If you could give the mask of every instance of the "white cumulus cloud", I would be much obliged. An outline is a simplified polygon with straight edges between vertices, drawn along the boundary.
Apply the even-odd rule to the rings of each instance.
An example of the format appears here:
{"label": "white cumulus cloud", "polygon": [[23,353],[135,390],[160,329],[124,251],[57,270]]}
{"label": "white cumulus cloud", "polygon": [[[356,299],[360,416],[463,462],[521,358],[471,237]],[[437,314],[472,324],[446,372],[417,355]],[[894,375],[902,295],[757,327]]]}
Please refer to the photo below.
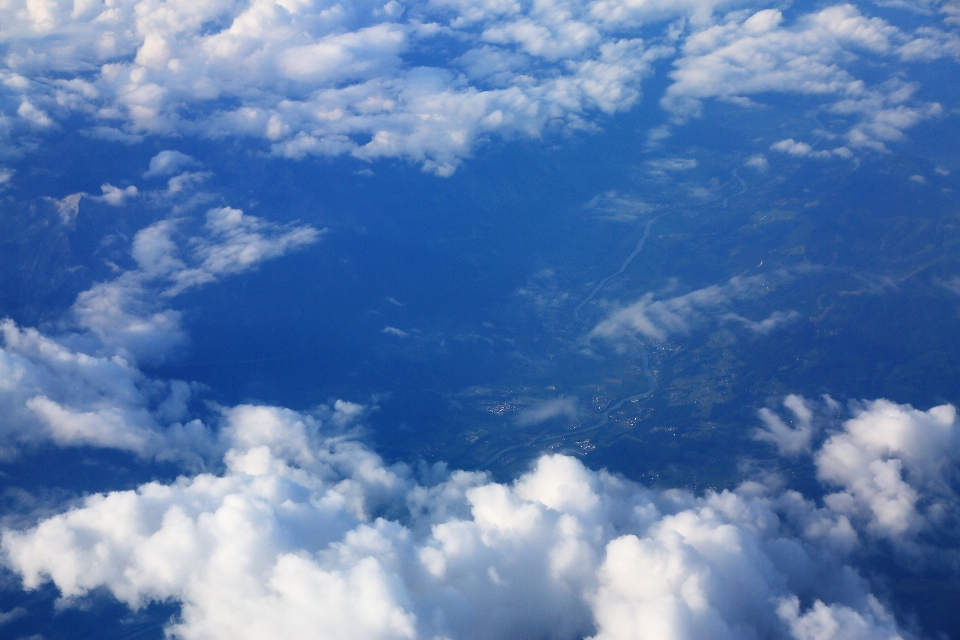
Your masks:
{"label": "white cumulus cloud", "polygon": [[[670,75],[674,81],[660,101],[678,123],[701,115],[705,99],[715,99],[755,107],[754,98],[765,95],[794,94],[816,97],[826,111],[853,119],[845,135],[848,146],[884,150],[886,142],[902,139],[904,131],[924,119],[938,115],[943,109],[938,103],[913,99],[917,87],[894,77],[871,87],[858,77],[847,63],[861,56],[908,59],[923,57],[910,51],[929,46],[930,59],[958,57],[958,35],[948,31],[937,31],[941,40],[936,44],[921,33],[909,34],[882,19],[865,16],[853,4],[841,4],[800,16],[788,25],[779,9],[765,9],[752,14],[734,13],[727,19],[691,34],[682,44],[682,52]],[[846,146],[830,151],[816,151],[807,143],[789,139],[777,143],[771,148],[802,157],[847,157],[852,153]]]}
{"label": "white cumulus cloud", "polygon": [[7,459],[17,456],[21,447],[49,441],[61,446],[89,446],[122,449],[145,457],[198,463],[212,451],[208,430],[198,421],[188,419],[187,404],[194,390],[187,382],[151,380],[122,357],[93,356],[72,350],[32,329],[20,328],[8,319],[0,323],[0,411],[0,457]]}
{"label": "white cumulus cloud", "polygon": [[155,155],[150,161],[148,170],[143,174],[145,178],[162,177],[180,173],[182,169],[193,166],[199,163],[195,159],[188,155],[175,150],[163,150]]}
{"label": "white cumulus cloud", "polygon": [[[439,175],[448,175],[487,137],[540,136],[543,132],[594,128],[603,116],[632,108],[641,98],[641,84],[657,60],[677,56],[662,104],[678,123],[699,113],[705,100],[718,99],[749,105],[761,94],[798,93],[821,100],[822,107],[848,119],[847,146],[882,149],[916,122],[939,113],[939,105],[914,98],[916,87],[892,73],[889,81],[870,86],[854,73],[857,55],[898,64],[960,58],[960,39],[949,24],[906,31],[845,3],[786,20],[778,9],[734,0],[637,1],[633,0],[444,1],[365,3],[354,0],[331,4],[283,0],[218,0],[196,3],[125,0],[109,4],[83,1],[72,6],[36,0],[11,0],[0,7],[0,41],[6,45],[0,79],[8,94],[1,101],[3,143],[10,154],[27,149],[39,137],[78,116],[87,135],[135,144],[146,135],[240,137],[257,140],[276,154],[289,157],[350,155],[363,160],[402,156]],[[160,176],[174,157],[169,150],[156,157],[148,176]]]}
{"label": "white cumulus cloud", "polygon": [[951,466],[955,463],[957,444],[956,409],[950,405],[938,406],[924,412],[881,399],[866,404],[857,410],[857,415],[845,423],[843,431],[828,438],[815,457],[819,479],[840,489],[824,498],[833,511],[864,521],[871,534],[898,542],[908,542],[911,534],[932,526],[957,508],[957,498],[950,485]]}
{"label": "white cumulus cloud", "polygon": [[[241,405],[221,411],[224,471],[87,497],[85,502],[26,529],[2,532],[6,562],[30,589],[52,581],[70,603],[101,587],[134,609],[154,601],[179,601],[182,613],[168,622],[167,633],[176,638],[263,638],[287,634],[302,638],[591,638],[609,640],[644,638],[698,638],[891,639],[908,637],[858,573],[856,550],[880,534],[919,535],[920,529],[901,526],[911,512],[891,506],[891,496],[875,491],[874,462],[897,463],[905,472],[893,486],[913,504],[942,504],[949,491],[943,473],[957,450],[945,444],[956,436],[955,410],[947,405],[924,412],[882,400],[865,404],[812,454],[826,487],[841,485],[850,502],[865,505],[865,514],[851,511],[835,492],[821,506],[793,491],[777,492],[750,481],[729,492],[655,491],[603,472],[589,471],[576,459],[560,455],[543,456],[530,471],[511,483],[495,483],[484,473],[432,469],[429,482],[402,464],[389,466],[344,431],[364,415],[362,406],[339,401],[308,414],[270,406]],[[784,402],[802,426],[811,424],[811,410],[804,400],[792,395]]]}

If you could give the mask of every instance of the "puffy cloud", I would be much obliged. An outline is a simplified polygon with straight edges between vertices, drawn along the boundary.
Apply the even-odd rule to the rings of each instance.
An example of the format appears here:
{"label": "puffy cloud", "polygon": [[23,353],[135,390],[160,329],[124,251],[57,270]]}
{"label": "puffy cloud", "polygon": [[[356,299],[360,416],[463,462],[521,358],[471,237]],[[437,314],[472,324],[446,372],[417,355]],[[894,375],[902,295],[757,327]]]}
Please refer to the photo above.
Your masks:
{"label": "puffy cloud", "polygon": [[757,171],[764,172],[768,169],[769,165],[767,158],[762,154],[754,154],[747,159],[744,165],[757,170]]}
{"label": "puffy cloud", "polygon": [[34,106],[30,101],[24,99],[20,104],[17,110],[17,115],[35,127],[43,129],[52,127],[54,123],[48,114]]}
{"label": "puffy cloud", "polygon": [[7,47],[0,79],[11,92],[2,108],[11,147],[80,115],[90,136],[134,143],[147,134],[252,137],[285,157],[348,154],[364,160],[396,156],[405,157],[440,175],[448,175],[487,136],[537,136],[547,129],[589,129],[598,116],[628,109],[640,99],[640,85],[654,61],[682,50],[662,104],[680,120],[696,114],[703,99],[716,98],[749,103],[749,96],[770,92],[804,93],[852,103],[836,106],[860,123],[849,133],[850,145],[878,145],[930,113],[932,108],[888,87],[869,88],[848,70],[855,54],[922,62],[960,55],[960,39],[951,31],[928,26],[910,34],[846,5],[828,7],[785,26],[778,10],[724,12],[745,3],[731,1],[541,0],[526,4],[509,0],[370,4],[353,1],[331,5],[288,0],[215,0],[197,4],[128,0],[110,5],[85,1],[72,9],[60,4],[13,0],[0,8],[0,38]]}
{"label": "puffy cloud", "polygon": [[[26,131],[50,126],[76,112],[91,121],[91,134],[116,138],[144,133],[253,136],[272,146],[275,153],[291,157],[350,154],[362,159],[402,155],[441,175],[448,175],[479,139],[495,131],[505,135],[537,135],[548,126],[582,128],[585,117],[627,109],[639,99],[640,80],[649,72],[650,62],[669,50],[599,30],[579,4],[559,2],[501,11],[488,7],[426,2],[406,7],[394,1],[377,8],[353,1],[329,6],[305,2],[221,1],[189,5],[133,0],[109,7],[90,2],[72,13],[52,4],[38,12],[34,2],[15,2],[0,9],[0,37],[12,49],[5,61],[24,98],[17,109]],[[406,59],[407,52],[431,50],[452,39],[463,53],[450,63],[429,67]],[[481,76],[491,61],[506,57],[514,61],[512,72],[495,80]],[[45,80],[50,73],[67,79],[50,83]],[[148,173],[158,176],[164,157]]]}
{"label": "puffy cloud", "polygon": [[[825,101],[824,107],[832,113],[851,117],[854,121],[845,134],[849,146],[885,150],[885,142],[901,139],[904,130],[941,112],[940,104],[913,100],[914,87],[896,78],[872,87],[854,75],[849,62],[866,55],[907,59],[957,57],[957,34],[936,30],[936,39],[922,33],[909,34],[879,18],[864,17],[852,4],[832,6],[797,18],[792,25],[783,25],[784,18],[778,9],[765,9],[752,14],[731,14],[727,21],[692,33],[682,44],[682,53],[670,75],[674,79],[660,103],[673,114],[676,123],[700,115],[704,99],[716,99],[756,107],[751,97],[767,94],[797,93]],[[813,150],[810,145],[790,139],[775,143],[772,149],[803,157],[827,158],[832,154],[847,157],[851,152],[844,146],[830,152]]]}
{"label": "puffy cloud", "polygon": [[949,404],[923,411],[878,399],[857,409],[855,417],[845,422],[843,431],[828,438],[815,457],[818,475],[823,482],[841,489],[825,497],[825,501],[834,511],[865,522],[867,530],[873,535],[901,543],[910,541],[912,535],[925,528],[935,525],[957,507],[958,502],[950,483],[950,469],[956,457],[958,428],[955,408]]}
{"label": "puffy cloud", "polygon": [[113,206],[122,206],[127,199],[137,196],[139,192],[136,186],[131,185],[122,189],[109,183],[106,183],[101,186],[102,196],[97,197],[97,199]]}
{"label": "puffy cloud", "polygon": [[168,195],[174,195],[197,186],[213,176],[212,172],[198,171],[194,172],[186,171],[169,178],[167,192]]}
{"label": "puffy cloud", "polygon": [[818,480],[830,491],[822,498],[827,509],[853,523],[870,538],[887,540],[900,550],[914,553],[937,544],[925,540],[959,533],[955,516],[960,500],[954,489],[953,470],[960,455],[960,427],[953,405],[942,405],[923,411],[883,399],[850,404],[851,417],[838,423],[835,418],[842,411],[839,404],[826,395],[820,404],[790,394],[782,403],[792,413],[791,424],[769,409],[761,409],[758,414],[765,425],[753,433],[755,438],[775,445],[782,455],[812,454]]}
{"label": "puffy cloud", "polygon": [[783,403],[792,413],[794,417],[794,427],[788,426],[779,416],[769,409],[763,408],[759,410],[759,415],[764,424],[764,428],[756,430],[754,434],[755,439],[770,442],[775,445],[781,455],[793,455],[810,452],[814,434],[813,413],[801,397],[792,394],[787,396]]}
{"label": "puffy cloud", "polygon": [[[29,590],[51,580],[70,603],[103,588],[134,609],[153,601],[180,602],[181,614],[167,624],[170,636],[182,638],[258,638],[290,633],[302,638],[532,637],[577,638],[697,637],[896,638],[898,626],[854,567],[861,540],[922,533],[943,523],[954,498],[945,474],[953,455],[955,413],[950,406],[923,412],[884,401],[869,403],[813,453],[820,479],[834,491],[818,505],[793,491],[777,493],[755,482],[700,496],[681,491],[655,491],[585,466],[563,455],[543,456],[531,471],[509,484],[492,482],[487,474],[429,468],[418,474],[402,464],[388,465],[351,435],[365,408],[342,400],[307,413],[271,406],[242,405],[220,410],[217,435],[189,414],[190,384],[150,380],[120,355],[92,356],[6,320],[0,352],[0,442],[8,455],[25,442],[123,449],[145,457],[180,460],[196,469],[220,458],[222,473],[184,476],[174,482],[97,495],[32,527],[0,533],[5,561]],[[177,242],[179,220],[164,220],[139,232],[131,253],[138,266],[112,282],[119,299],[149,300],[241,271],[298,245],[307,237],[301,227],[276,227],[231,208],[209,210],[203,234],[183,244]],[[690,310],[749,294],[764,282],[738,279],[676,299],[650,317],[691,319]],[[772,416],[761,414],[773,442],[789,452],[809,450],[812,419],[809,404],[793,395],[784,402],[801,425],[792,431]],[[574,414],[574,399],[559,399],[530,408],[517,419],[525,425]],[[78,315],[92,299],[106,300],[107,286],[77,300]],[[114,330],[106,322],[89,324],[108,345]]]}
{"label": "puffy cloud", "polygon": [[[495,483],[485,474],[456,471],[431,482],[401,465],[390,466],[345,433],[364,409],[342,401],[309,413],[248,404],[222,410],[219,440],[187,411],[190,384],[149,380],[134,364],[167,358],[185,343],[177,312],[164,301],[317,241],[319,230],[304,226],[280,226],[224,206],[209,210],[199,231],[182,217],[160,221],[135,235],[131,252],[137,267],[80,295],[72,311],[82,333],[54,339],[5,321],[0,356],[0,445],[7,456],[26,442],[118,448],[140,455],[198,461],[222,452],[223,470],[96,496],[29,529],[2,533],[5,560],[31,589],[51,580],[69,600],[103,588],[133,608],[150,601],[180,601],[183,614],[168,624],[171,636],[184,638],[587,637],[692,637],[897,638],[900,630],[854,569],[857,547],[874,539],[911,540],[943,524],[955,505],[947,471],[955,456],[955,417],[951,406],[921,411],[884,401],[865,404],[818,448],[809,403],[793,395],[786,399],[795,427],[767,410],[759,436],[787,454],[812,452],[818,475],[830,492],[821,505],[790,491],[778,493],[750,482],[725,492],[655,491],[585,467],[572,457],[547,456],[513,483]],[[856,120],[846,137],[851,147],[881,148],[938,107],[913,100],[913,85],[893,82],[869,89],[844,68],[850,53],[921,60],[949,54],[950,36],[932,29],[922,42],[848,7],[830,8],[784,27],[778,11],[733,14],[714,25],[712,12],[732,5],[709,2],[518,2],[495,0],[372,5],[261,1],[57,3],[13,0],[0,7],[0,38],[6,43],[0,137],[50,130],[76,113],[91,121],[90,134],[131,142],[148,133],[258,137],[285,156],[350,154],[361,159],[403,155],[444,176],[486,135],[536,135],[548,127],[585,128],[593,116],[627,109],[639,99],[639,81],[670,47],[623,37],[623,29],[682,16],[691,25],[665,106],[680,118],[692,116],[701,100],[716,98],[750,104],[747,95],[798,91],[825,98],[833,112]],[[639,335],[658,340],[687,331],[713,313],[762,334],[792,318],[782,311],[756,322],[725,311],[732,302],[761,294],[763,278],[738,278],[666,300],[650,294],[595,326],[590,336],[613,339]],[[207,178],[184,153],[165,151],[153,158],[145,178],[166,178],[171,195]],[[574,414],[572,398],[533,407],[519,417],[528,424]],[[435,42],[468,50],[441,69],[415,65]],[[638,215],[640,203],[607,193],[592,206],[611,215]],[[99,199],[118,206],[139,192],[106,184]],[[692,159],[650,162],[649,171],[665,173],[694,167]],[[75,218],[82,193],[62,200],[64,223]],[[780,151],[803,157],[818,152],[791,139]],[[668,42],[679,42],[688,27],[674,24]]]}
{"label": "puffy cloud", "polygon": [[149,379],[122,357],[93,356],[72,350],[32,329],[21,329],[8,319],[0,323],[3,341],[0,353],[0,458],[9,459],[17,455],[20,447],[50,441],[60,446],[89,446],[122,449],[146,457],[184,461],[194,466],[212,451],[209,433],[199,421],[187,419],[186,404],[193,392],[191,385],[180,381],[163,382]]}
{"label": "puffy cloud", "polygon": [[913,38],[897,46],[897,54],[904,60],[935,60],[945,57],[960,58],[960,37],[956,32],[956,26],[960,25],[960,7],[957,3],[948,0],[942,3],[940,9],[946,16],[944,23],[954,28],[950,30],[943,30],[935,28],[923,27],[917,29]]}
{"label": "puffy cloud", "polygon": [[258,638],[289,634],[304,638],[536,637],[618,639],[677,637],[898,638],[898,624],[848,563],[850,556],[828,533],[850,527],[848,521],[789,492],[776,496],[749,482],[735,491],[709,492],[699,497],[681,491],[657,492],[585,466],[572,457],[543,456],[531,471],[509,484],[492,482],[486,474],[457,471],[441,475],[438,482],[422,483],[403,465],[386,466],[375,454],[329,425],[352,423],[361,408],[343,402],[310,416],[274,407],[241,405],[223,412],[226,469],[222,475],[201,474],[169,484],[149,483],[135,490],[98,495],[27,530],[4,530],[2,544],[9,566],[21,575],[28,590],[51,580],[70,603],[101,587],[133,608],[151,601],[180,601],[181,615],[168,623],[168,633],[177,638]]}
{"label": "puffy cloud", "polygon": [[607,24],[624,24],[630,26],[637,26],[672,19],[679,15],[686,16],[695,27],[702,27],[711,24],[714,12],[735,8],[744,2],[725,0],[654,0],[650,1],[626,0],[599,0],[590,4],[590,14]]}
{"label": "puffy cloud", "polygon": [[[187,345],[187,337],[180,325],[181,313],[166,306],[181,292],[256,268],[260,264],[317,241],[321,232],[308,225],[277,225],[228,207],[210,209],[198,234],[187,234],[191,221],[185,218],[162,219],[135,234],[130,253],[137,266],[80,293],[58,335],[50,336],[3,319],[0,328],[0,458],[14,458],[22,447],[48,441],[60,446],[90,446],[125,450],[147,458],[182,460],[193,466],[201,465],[216,448],[209,431],[199,420],[189,420],[187,408],[196,386],[180,381],[164,382],[150,379],[138,369],[138,364],[154,364],[178,357]],[[102,199],[118,207],[126,197],[139,193],[134,186],[122,190],[107,183]],[[66,222],[74,219],[82,193],[56,201]]]}
{"label": "puffy cloud", "polygon": [[188,155],[175,150],[165,150],[156,154],[150,161],[148,170],[143,174],[145,178],[164,177],[180,173],[182,169],[193,166],[199,163],[195,159]]}
{"label": "puffy cloud", "polygon": [[795,597],[781,601],[777,609],[778,616],[789,624],[791,634],[798,640],[816,640],[822,638],[849,638],[853,640],[879,638],[890,640],[902,640],[903,636],[898,632],[895,621],[883,608],[875,598],[870,598],[866,610],[859,612],[841,605],[826,605],[818,599],[805,614],[800,615],[800,606],[799,599]]}
{"label": "puffy cloud", "polygon": [[753,321],[734,313],[730,313],[723,316],[724,320],[737,322],[754,333],[762,335],[767,335],[777,328],[784,324],[792,322],[801,316],[798,312],[792,310],[788,312],[778,311],[773,312],[766,318],[759,321]]}
{"label": "puffy cloud", "polygon": [[632,222],[642,215],[653,210],[653,207],[632,194],[621,194],[616,191],[609,191],[597,195],[585,205],[586,209],[596,212],[601,219],[623,222]]}

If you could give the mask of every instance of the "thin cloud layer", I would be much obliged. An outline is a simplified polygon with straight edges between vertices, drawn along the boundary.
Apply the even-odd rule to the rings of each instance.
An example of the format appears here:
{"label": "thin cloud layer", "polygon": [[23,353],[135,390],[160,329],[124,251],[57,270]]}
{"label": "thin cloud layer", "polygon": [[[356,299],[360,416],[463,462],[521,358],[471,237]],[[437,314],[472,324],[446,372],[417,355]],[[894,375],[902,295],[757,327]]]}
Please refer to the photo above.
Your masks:
{"label": "thin cloud layer", "polygon": [[577,415],[577,399],[572,398],[557,398],[543,401],[526,408],[519,412],[515,420],[516,424],[522,427],[535,425],[552,420],[560,418],[572,421]]}
{"label": "thin cloud layer", "polygon": [[[960,57],[960,39],[948,24],[908,32],[845,3],[787,21],[778,10],[737,1],[635,2],[628,0],[547,0],[530,3],[432,0],[378,5],[260,0],[195,3],[132,0],[106,5],[91,1],[73,6],[17,0],[0,7],[0,39],[7,47],[0,73],[0,139],[8,155],[28,149],[78,115],[90,136],[134,144],[149,134],[252,138],[286,157],[350,155],[363,160],[403,156],[439,175],[449,175],[486,137],[540,136],[544,131],[591,129],[602,115],[628,110],[641,98],[641,84],[655,61],[676,56],[671,84],[660,102],[678,124],[700,113],[704,99],[718,99],[748,105],[760,94],[800,93],[821,101],[827,111],[852,123],[844,135],[850,148],[882,149],[913,124],[941,112],[938,104],[913,98],[916,87],[894,72],[886,82],[869,86],[855,73],[857,56],[906,64]],[[156,176],[171,157],[159,158],[149,173]]]}
{"label": "thin cloud layer", "polygon": [[651,211],[655,208],[632,194],[621,194],[616,191],[609,191],[597,195],[585,205],[585,209],[595,212],[600,219],[622,222],[634,222],[641,216]]}
{"label": "thin cloud layer", "polygon": [[197,465],[212,452],[210,434],[199,421],[189,419],[187,403],[193,394],[193,387],[184,381],[153,381],[121,357],[92,356],[72,350],[32,329],[19,328],[9,319],[0,324],[3,341],[0,357],[0,458],[8,460],[17,456],[22,448],[49,441],[61,447],[87,446],[125,450],[144,457],[185,462],[188,467]]}
{"label": "thin cloud layer", "polygon": [[227,206],[207,210],[205,223],[199,235],[183,239],[177,238],[186,221],[174,218],[160,221],[138,232],[133,240],[131,254],[139,268],[123,273],[113,280],[97,284],[79,295],[73,307],[73,313],[79,326],[95,335],[107,349],[133,361],[156,362],[174,355],[185,346],[187,339],[180,326],[180,312],[163,308],[160,300],[178,295],[187,290],[256,268],[261,262],[279,257],[290,251],[316,242],[322,232],[308,225],[283,227]]}
{"label": "thin cloud layer", "polygon": [[[182,613],[168,623],[167,632],[175,638],[256,638],[292,635],[301,638],[659,638],[907,638],[855,569],[859,557],[883,551],[871,542],[885,527],[851,512],[840,494],[877,511],[877,496],[862,494],[853,459],[836,455],[841,448],[908,470],[897,478],[920,501],[929,500],[944,455],[955,461],[955,448],[943,448],[944,438],[956,438],[955,410],[947,405],[922,412],[884,401],[869,403],[813,454],[827,486],[842,486],[819,506],[795,492],[776,493],[748,481],[735,490],[697,496],[681,491],[654,491],[602,472],[589,471],[576,459],[556,454],[541,458],[531,471],[510,484],[493,483],[486,474],[434,469],[421,478],[402,465],[387,466],[372,452],[340,432],[362,416],[362,407],[340,402],[309,415],[275,407],[245,405],[223,410],[221,430],[226,449],[223,475],[201,474],[166,485],[151,482],[138,489],[88,497],[85,503],[26,530],[4,530],[1,543],[9,566],[21,575],[27,589],[52,581],[70,604],[101,587],[134,609],[152,601],[180,601]],[[921,529],[906,527],[896,533],[904,540],[918,539]],[[803,401],[788,400],[794,410],[803,414]]]}
{"label": "thin cloud layer", "polygon": [[[735,301],[759,297],[768,291],[772,284],[789,279],[789,274],[783,270],[767,276],[734,277],[722,285],[712,285],[675,297],[658,300],[653,292],[649,292],[632,304],[613,311],[590,331],[589,336],[615,342],[636,337],[641,337],[657,341],[664,341],[672,334],[685,334],[709,317],[727,308]],[[723,314],[721,319],[739,325],[757,334],[766,335],[779,326],[794,320],[797,316],[796,312],[779,311],[760,321],[753,321],[731,312]]]}
{"label": "thin cloud layer", "polygon": [[780,311],[774,311],[768,317],[758,321],[753,321],[734,313],[730,313],[723,316],[723,320],[736,323],[753,332],[759,335],[767,335],[779,327],[797,320],[800,316],[799,312],[793,311],[788,312]]}

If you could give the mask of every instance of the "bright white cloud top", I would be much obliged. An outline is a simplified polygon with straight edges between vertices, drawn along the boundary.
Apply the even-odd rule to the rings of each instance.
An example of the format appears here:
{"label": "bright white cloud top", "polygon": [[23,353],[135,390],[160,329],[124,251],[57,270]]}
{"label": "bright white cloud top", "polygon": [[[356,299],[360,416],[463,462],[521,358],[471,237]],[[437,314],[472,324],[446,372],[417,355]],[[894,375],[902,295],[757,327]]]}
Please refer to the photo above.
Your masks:
{"label": "bright white cloud top", "polygon": [[838,489],[819,508],[796,492],[778,492],[751,481],[734,490],[695,496],[682,491],[656,492],[602,472],[590,472],[576,459],[559,455],[542,457],[532,471],[510,484],[494,483],[484,474],[432,468],[419,479],[405,465],[386,466],[376,455],[340,432],[362,414],[360,406],[339,402],[310,416],[274,407],[243,405],[223,411],[222,436],[227,446],[223,475],[206,474],[95,497],[26,531],[5,531],[1,545],[28,589],[53,580],[68,602],[102,586],[134,609],[150,601],[178,600],[184,608],[167,630],[177,638],[258,638],[292,635],[302,638],[688,638],[901,638],[901,631],[853,568],[858,557],[875,551],[875,540],[889,535],[922,551],[920,532],[941,530],[937,515],[957,506],[957,496],[937,483],[943,461],[955,462],[957,427],[953,406],[923,412],[881,401],[866,406],[815,453],[821,479]]}
{"label": "bright white cloud top", "polygon": [[[672,59],[671,84],[660,102],[677,124],[699,115],[704,100],[715,99],[755,106],[767,93],[805,94],[848,123],[841,142],[825,153],[847,158],[857,148],[881,150],[918,121],[942,113],[941,105],[915,97],[917,87],[892,70],[887,81],[868,83],[857,75],[857,61],[862,58],[893,63],[921,63],[960,56],[953,4],[927,7],[944,15],[943,26],[906,31],[845,3],[787,19],[778,9],[738,2],[636,2],[629,0],[486,2],[436,0],[414,3],[260,1],[156,2],[152,0],[109,2],[12,0],[0,7],[0,38],[7,46],[0,72],[0,141],[8,155],[30,147],[35,137],[58,128],[67,118],[80,116],[89,135],[134,143],[145,135],[240,136],[263,141],[273,153],[291,157],[348,154],[364,160],[403,156],[440,175],[448,175],[486,136],[540,136],[544,131],[592,128],[600,116],[629,109],[641,98],[641,83],[657,60]],[[808,143],[796,140],[782,150],[796,154]],[[654,139],[668,134],[668,128],[659,128]]]}

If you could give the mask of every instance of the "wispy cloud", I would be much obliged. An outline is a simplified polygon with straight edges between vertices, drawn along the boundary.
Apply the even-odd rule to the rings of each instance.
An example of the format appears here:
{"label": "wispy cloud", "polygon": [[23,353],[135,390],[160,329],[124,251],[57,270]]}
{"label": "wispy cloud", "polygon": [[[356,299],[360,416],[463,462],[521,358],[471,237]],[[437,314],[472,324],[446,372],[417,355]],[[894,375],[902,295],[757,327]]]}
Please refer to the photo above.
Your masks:
{"label": "wispy cloud", "polygon": [[637,220],[640,216],[653,210],[655,208],[632,194],[622,194],[614,190],[602,193],[595,196],[586,204],[585,208],[596,213],[600,219],[622,222],[632,222]]}
{"label": "wispy cloud", "polygon": [[[186,460],[198,465],[215,447],[209,429],[195,419],[188,419],[187,406],[197,387],[182,381],[156,381],[141,373],[139,366],[171,361],[181,356],[189,341],[181,325],[181,312],[171,307],[172,300],[183,292],[249,271],[264,263],[317,241],[323,232],[308,225],[278,225],[228,207],[209,209],[199,230],[186,216],[163,219],[137,232],[131,244],[130,255],[136,266],[94,285],[79,294],[57,333],[50,335],[3,320],[0,329],[0,458],[13,458],[22,447],[50,441],[60,446],[93,446],[125,450],[147,458]],[[105,183],[102,196],[91,198],[121,208],[129,198],[142,195],[166,208],[172,203],[164,191],[142,193],[132,186],[122,190]],[[73,220],[84,192],[55,202],[68,223]]]}
{"label": "wispy cloud", "polygon": [[662,158],[648,161],[649,173],[662,176],[671,173],[690,170],[696,167],[698,164],[697,160],[690,158]]}
{"label": "wispy cloud", "polygon": [[649,292],[633,303],[612,312],[592,329],[589,336],[614,341],[638,336],[663,342],[672,334],[682,334],[688,332],[708,316],[739,324],[756,333],[765,335],[780,326],[799,317],[795,311],[777,311],[761,321],[753,321],[731,312],[722,313],[733,302],[759,296],[768,290],[771,282],[789,279],[789,275],[785,271],[774,274],[732,278],[724,284],[705,287],[672,298],[658,299],[653,292]]}
{"label": "wispy cloud", "polygon": [[577,417],[577,399],[572,397],[567,397],[541,401],[520,411],[515,418],[515,423],[520,427],[532,426],[560,418],[571,420]]}
{"label": "wispy cloud", "polygon": [[797,157],[809,158],[826,159],[837,157],[844,158],[851,158],[853,154],[847,147],[838,147],[831,150],[816,150],[810,144],[803,142],[798,142],[791,138],[775,142],[769,149]]}
{"label": "wispy cloud", "polygon": [[162,299],[175,297],[185,291],[254,269],[261,263],[317,241],[322,232],[310,226],[280,226],[228,207],[209,209],[200,234],[186,237],[179,229],[186,221],[174,218],[160,221],[138,232],[133,240],[131,254],[138,268],[122,273],[112,280],[97,284],[79,295],[73,307],[73,312],[80,327],[93,333],[105,345],[120,352],[129,359],[151,362],[166,359],[185,345],[186,338],[181,329],[179,312],[163,307]]}
{"label": "wispy cloud", "polygon": [[795,321],[801,316],[797,311],[792,310],[787,312],[781,311],[774,311],[765,319],[758,321],[754,321],[734,313],[729,313],[723,316],[722,320],[736,323],[757,334],[763,335],[767,335],[777,328],[783,325]]}

